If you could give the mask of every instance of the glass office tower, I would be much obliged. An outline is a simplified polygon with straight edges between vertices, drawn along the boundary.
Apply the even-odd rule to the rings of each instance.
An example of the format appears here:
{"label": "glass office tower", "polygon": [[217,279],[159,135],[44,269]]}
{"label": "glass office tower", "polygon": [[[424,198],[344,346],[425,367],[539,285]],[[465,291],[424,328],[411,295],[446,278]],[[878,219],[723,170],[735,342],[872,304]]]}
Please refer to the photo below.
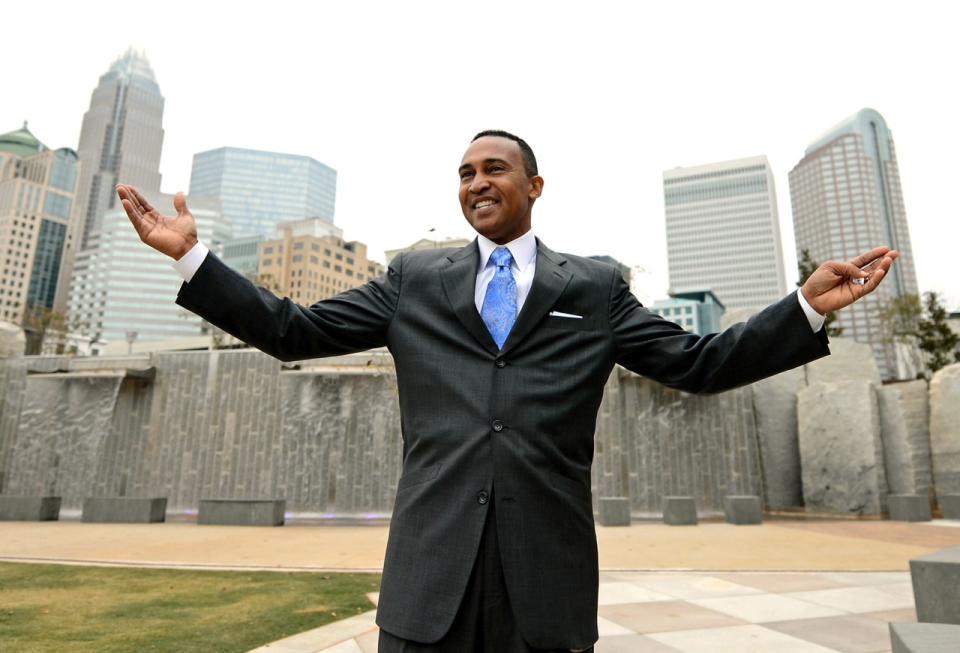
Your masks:
{"label": "glass office tower", "polygon": [[222,203],[224,215],[230,225],[235,239],[253,236],[274,237],[279,222],[309,218],[320,218],[333,223],[336,192],[336,171],[320,162],[306,156],[228,147],[223,147],[194,155],[190,186],[191,196],[218,198]]}

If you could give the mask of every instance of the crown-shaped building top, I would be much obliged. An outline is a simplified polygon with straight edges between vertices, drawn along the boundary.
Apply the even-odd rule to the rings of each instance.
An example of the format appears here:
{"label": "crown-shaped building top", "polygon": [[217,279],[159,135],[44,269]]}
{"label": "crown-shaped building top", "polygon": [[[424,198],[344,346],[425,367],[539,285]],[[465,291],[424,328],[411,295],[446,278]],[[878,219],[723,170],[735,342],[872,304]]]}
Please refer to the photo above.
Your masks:
{"label": "crown-shaped building top", "polygon": [[143,52],[130,47],[127,51],[112,63],[108,71],[100,79],[101,84],[112,79],[119,79],[129,84],[145,87],[159,94],[160,90],[154,73],[146,56]]}

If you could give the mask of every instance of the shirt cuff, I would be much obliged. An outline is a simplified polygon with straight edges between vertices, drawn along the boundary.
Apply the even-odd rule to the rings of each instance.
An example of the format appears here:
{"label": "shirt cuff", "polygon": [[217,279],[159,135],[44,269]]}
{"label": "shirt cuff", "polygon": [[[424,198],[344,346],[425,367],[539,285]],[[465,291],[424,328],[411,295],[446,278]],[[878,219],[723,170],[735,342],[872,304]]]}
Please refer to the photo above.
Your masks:
{"label": "shirt cuff", "polygon": [[811,328],[815,333],[820,331],[825,321],[825,317],[812,308],[805,298],[801,290],[798,287],[797,294],[798,300],[809,322]]}
{"label": "shirt cuff", "polygon": [[185,282],[189,283],[197,270],[205,259],[209,251],[207,247],[202,242],[198,241],[185,255],[172,264],[173,267]]}

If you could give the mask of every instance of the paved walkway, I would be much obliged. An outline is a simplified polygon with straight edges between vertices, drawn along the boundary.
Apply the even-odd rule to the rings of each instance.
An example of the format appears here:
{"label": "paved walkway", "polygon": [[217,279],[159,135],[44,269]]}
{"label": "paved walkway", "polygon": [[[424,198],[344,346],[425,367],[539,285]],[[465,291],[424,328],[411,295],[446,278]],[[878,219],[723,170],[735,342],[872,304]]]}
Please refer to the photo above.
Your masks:
{"label": "paved walkway", "polygon": [[[702,523],[696,527],[668,527],[658,523],[636,524],[628,528],[598,528],[601,574],[598,653],[688,652],[809,652],[880,653],[889,651],[888,621],[915,621],[908,563],[911,558],[944,548],[960,546],[960,522],[940,520],[929,523],[872,521],[780,520],[740,528],[722,523]],[[281,528],[202,527],[187,523],[130,525],[0,522],[0,560],[7,561],[229,569],[380,571],[387,530],[381,526],[350,527],[291,525]],[[371,612],[261,647],[257,653],[370,653],[376,650],[377,633]]]}

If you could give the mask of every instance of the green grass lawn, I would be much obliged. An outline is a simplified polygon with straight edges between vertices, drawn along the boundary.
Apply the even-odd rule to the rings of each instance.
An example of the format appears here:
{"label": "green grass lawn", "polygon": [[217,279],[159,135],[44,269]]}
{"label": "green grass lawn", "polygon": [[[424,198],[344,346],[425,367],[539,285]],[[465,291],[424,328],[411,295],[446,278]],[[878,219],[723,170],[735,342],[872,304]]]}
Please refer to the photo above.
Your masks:
{"label": "green grass lawn", "polygon": [[114,568],[0,563],[0,651],[7,653],[61,652],[136,653],[153,651],[184,653],[243,652],[277,639],[294,634],[372,609],[364,594],[378,590],[381,576],[372,574],[336,574],[261,572],[233,572]]}

